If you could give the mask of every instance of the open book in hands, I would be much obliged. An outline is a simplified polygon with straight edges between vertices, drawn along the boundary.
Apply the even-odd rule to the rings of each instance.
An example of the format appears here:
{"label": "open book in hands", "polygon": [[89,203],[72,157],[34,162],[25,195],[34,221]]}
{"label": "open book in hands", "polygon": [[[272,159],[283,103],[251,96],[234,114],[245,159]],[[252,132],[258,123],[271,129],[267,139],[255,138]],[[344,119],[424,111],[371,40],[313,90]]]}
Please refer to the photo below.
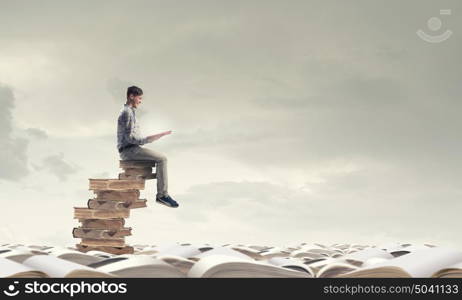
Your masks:
{"label": "open book in hands", "polygon": [[152,135],[151,135],[147,137],[149,142],[152,142],[160,138],[165,135],[171,134],[173,132],[170,130],[168,131],[162,132],[158,134]]}

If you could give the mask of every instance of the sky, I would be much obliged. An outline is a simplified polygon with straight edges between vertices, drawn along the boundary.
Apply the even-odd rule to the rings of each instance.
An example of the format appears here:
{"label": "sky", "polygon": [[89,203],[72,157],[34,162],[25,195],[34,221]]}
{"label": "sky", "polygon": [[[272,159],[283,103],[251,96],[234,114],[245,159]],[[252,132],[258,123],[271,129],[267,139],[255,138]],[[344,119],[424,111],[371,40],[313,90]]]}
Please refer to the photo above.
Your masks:
{"label": "sky", "polygon": [[[88,178],[117,178],[120,171],[116,146],[117,115],[125,102],[126,87],[137,84],[145,93],[137,114],[142,136],[172,130],[172,134],[143,146],[163,153],[168,157],[169,193],[180,205],[176,210],[155,203],[156,183],[150,179],[140,197],[148,199],[148,208],[132,209],[126,223],[134,234],[126,238],[127,244],[157,244],[174,242],[291,245],[302,243],[354,243],[377,245],[388,242],[425,243],[462,248],[462,240],[457,229],[462,208],[461,111],[461,1],[390,0],[262,1],[2,1],[0,12],[0,176],[0,242],[48,245],[73,245],[72,228],[80,225],[73,217],[73,207],[83,207],[94,194],[88,190]],[[452,31],[451,37],[434,44],[416,35],[419,28],[432,37]],[[451,14],[441,14],[441,9],[450,9]]]}

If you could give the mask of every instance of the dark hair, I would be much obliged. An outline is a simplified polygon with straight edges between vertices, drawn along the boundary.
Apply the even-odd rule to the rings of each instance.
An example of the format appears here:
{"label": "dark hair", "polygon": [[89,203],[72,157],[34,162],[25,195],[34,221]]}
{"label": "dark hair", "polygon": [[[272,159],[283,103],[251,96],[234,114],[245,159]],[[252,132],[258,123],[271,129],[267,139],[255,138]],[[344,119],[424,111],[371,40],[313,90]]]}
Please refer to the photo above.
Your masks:
{"label": "dark hair", "polygon": [[143,93],[142,89],[136,86],[130,86],[129,88],[128,86],[127,93],[127,99],[128,99],[130,95],[138,96],[143,95]]}

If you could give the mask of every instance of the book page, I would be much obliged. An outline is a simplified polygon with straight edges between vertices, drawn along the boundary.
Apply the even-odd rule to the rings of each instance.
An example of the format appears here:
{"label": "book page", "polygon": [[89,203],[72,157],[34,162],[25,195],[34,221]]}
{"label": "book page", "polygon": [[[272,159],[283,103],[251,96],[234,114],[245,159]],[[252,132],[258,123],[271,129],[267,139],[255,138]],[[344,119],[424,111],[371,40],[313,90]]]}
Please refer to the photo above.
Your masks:
{"label": "book page", "polygon": [[397,257],[387,261],[375,264],[369,267],[358,269],[359,270],[373,269],[392,266],[399,267],[408,273],[413,277],[429,277],[437,271],[446,267],[462,261],[462,253],[461,251],[443,247],[434,247],[432,248],[424,249]]}
{"label": "book page", "polygon": [[367,248],[362,250],[351,253],[344,256],[343,255],[343,259],[347,261],[350,260],[358,261],[363,262],[369,259],[370,258],[375,258],[377,257],[391,259],[395,257],[385,250],[383,250],[379,248]]}
{"label": "book page", "polygon": [[50,276],[55,277],[62,278],[74,271],[83,270],[81,271],[86,271],[99,272],[92,268],[72,262],[50,255],[36,255],[26,259],[23,263],[24,265],[44,272]]}
{"label": "book page", "polygon": [[[119,255],[119,256],[115,258],[109,258],[108,260],[114,260],[114,262],[107,264],[102,265],[101,267],[97,267],[97,270],[101,270],[105,272],[112,272],[128,268],[140,267],[150,265],[171,266],[163,261],[155,258],[149,255],[145,255],[141,254],[138,255],[130,254]],[[105,260],[100,262],[100,263],[104,263]]]}
{"label": "book page", "polygon": [[202,258],[207,257],[213,255],[226,255],[226,256],[238,258],[250,261],[253,261],[254,259],[247,255],[235,250],[231,249],[227,247],[218,247],[204,252],[200,254],[193,256],[195,258]]}
{"label": "book page", "polygon": [[[39,270],[29,267],[23,265],[19,263],[13,261],[6,258],[1,258],[0,256],[0,278],[5,278],[13,275],[18,273],[25,272],[39,271]],[[45,275],[47,274],[42,274]]]}
{"label": "book page", "polygon": [[233,277],[305,277],[311,277],[311,274],[301,271],[293,270],[272,265],[259,261],[250,261],[246,259],[217,254],[208,256],[195,263],[186,276],[194,278],[203,277],[224,277],[228,278]]}

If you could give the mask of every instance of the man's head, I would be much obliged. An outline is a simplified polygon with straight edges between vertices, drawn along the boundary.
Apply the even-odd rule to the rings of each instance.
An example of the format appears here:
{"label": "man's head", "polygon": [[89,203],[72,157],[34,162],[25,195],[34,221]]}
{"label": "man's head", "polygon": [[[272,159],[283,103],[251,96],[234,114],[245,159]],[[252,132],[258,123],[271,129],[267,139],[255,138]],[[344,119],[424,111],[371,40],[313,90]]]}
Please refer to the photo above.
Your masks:
{"label": "man's head", "polygon": [[142,100],[143,93],[142,89],[136,86],[129,86],[127,90],[127,101],[126,103],[136,108],[141,104]]}

